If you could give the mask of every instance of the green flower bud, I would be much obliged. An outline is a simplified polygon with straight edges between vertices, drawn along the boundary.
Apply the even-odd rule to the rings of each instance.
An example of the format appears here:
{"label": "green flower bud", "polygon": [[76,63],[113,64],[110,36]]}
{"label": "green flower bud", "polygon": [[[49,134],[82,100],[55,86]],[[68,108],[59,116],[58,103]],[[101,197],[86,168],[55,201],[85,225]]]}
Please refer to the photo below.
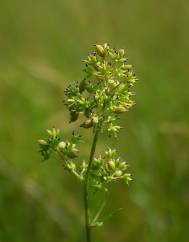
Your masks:
{"label": "green flower bud", "polygon": [[105,43],[104,46],[105,49],[109,49],[109,44],[107,43]]}
{"label": "green flower bud", "polygon": [[116,155],[116,150],[114,149],[110,149],[109,147],[109,149],[105,151],[105,155],[106,157],[111,159],[112,158]]}
{"label": "green flower bud", "polygon": [[[77,153],[79,150],[76,148],[74,147],[76,146],[72,147],[71,151],[75,153]],[[75,144],[74,143],[74,145],[75,145]]]}
{"label": "green flower bud", "polygon": [[103,46],[101,45],[96,45],[96,51],[99,56],[103,57],[105,53],[104,50]]}
{"label": "green flower bud", "polygon": [[127,70],[128,70],[132,69],[132,65],[126,64],[127,65],[123,65],[122,68],[122,69]]}
{"label": "green flower bud", "polygon": [[121,170],[117,170],[114,174],[114,176],[119,177],[122,175],[122,171]]}
{"label": "green flower bud", "polygon": [[58,148],[61,152],[62,151],[65,149],[66,145],[67,144],[63,141],[58,144]]}
{"label": "green flower bud", "polygon": [[102,163],[102,160],[100,159],[94,159],[92,164],[92,168],[93,170],[97,170],[101,167]]}
{"label": "green flower bud", "polygon": [[121,162],[119,166],[119,167],[123,172],[127,167],[127,166],[126,162]]}
{"label": "green flower bud", "polygon": [[81,165],[81,169],[85,169],[83,170],[87,169],[88,165],[84,160]]}
{"label": "green flower bud", "polygon": [[38,140],[39,145],[42,146],[46,146],[47,144],[48,143],[44,140]]}
{"label": "green flower bud", "polygon": [[97,60],[96,56],[95,55],[91,55],[91,59],[92,63],[94,63],[95,64]]}
{"label": "green flower bud", "polygon": [[55,128],[50,129],[52,130],[47,130],[47,132],[54,140],[57,136],[58,138],[59,133],[60,135],[60,130]]}
{"label": "green flower bud", "polygon": [[95,117],[92,117],[92,120],[93,124],[97,124],[99,120],[97,116],[93,116]]}
{"label": "green flower bud", "polygon": [[130,180],[131,182],[133,180],[130,173],[125,173],[123,177],[123,178],[127,185],[128,184]]}
{"label": "green flower bud", "polygon": [[126,84],[122,83],[117,87],[117,90],[121,92],[122,91],[124,90],[126,86],[124,85]]}
{"label": "green flower bud", "polygon": [[91,128],[93,125],[93,120],[91,119],[87,119],[85,122],[80,125],[80,127],[87,128]]}
{"label": "green flower bud", "polygon": [[72,151],[68,152],[67,156],[72,159],[76,158],[78,155],[77,156],[76,152],[74,152],[71,150]]}
{"label": "green flower bud", "polygon": [[123,57],[125,52],[124,49],[118,49],[118,54],[122,57]]}
{"label": "green flower bud", "polygon": [[106,170],[109,171],[109,172],[114,170],[115,168],[115,162],[113,160],[109,160],[111,161],[107,162],[106,166]]}
{"label": "green flower bud", "polygon": [[115,108],[115,112],[119,114],[122,113],[123,113],[127,110],[122,106],[119,106]]}

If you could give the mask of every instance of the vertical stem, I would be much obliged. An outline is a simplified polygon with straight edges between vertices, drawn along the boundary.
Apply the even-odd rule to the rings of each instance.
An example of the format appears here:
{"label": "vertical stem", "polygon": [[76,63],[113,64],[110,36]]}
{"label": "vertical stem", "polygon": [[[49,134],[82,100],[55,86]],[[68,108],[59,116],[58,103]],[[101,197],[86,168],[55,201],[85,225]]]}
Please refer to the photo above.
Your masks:
{"label": "vertical stem", "polygon": [[90,221],[89,212],[88,195],[88,190],[89,174],[91,167],[95,152],[96,148],[97,141],[98,137],[98,130],[96,130],[93,140],[93,142],[91,148],[90,154],[89,161],[88,165],[84,182],[84,202],[85,218],[85,222],[86,238],[86,242],[91,242],[91,232]]}

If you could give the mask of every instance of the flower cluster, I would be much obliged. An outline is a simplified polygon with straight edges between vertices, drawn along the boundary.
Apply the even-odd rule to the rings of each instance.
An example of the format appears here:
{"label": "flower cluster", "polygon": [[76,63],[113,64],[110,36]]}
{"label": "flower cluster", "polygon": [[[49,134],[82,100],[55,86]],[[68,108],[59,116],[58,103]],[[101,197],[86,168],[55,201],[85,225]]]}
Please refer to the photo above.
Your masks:
{"label": "flower cluster", "polygon": [[128,164],[119,157],[116,150],[108,148],[105,152],[103,156],[100,155],[98,158],[94,158],[92,165],[92,167],[90,173],[90,182],[91,186],[97,189],[102,189],[103,187],[106,191],[107,189],[107,184],[108,184],[115,181],[122,180],[127,184],[128,184],[128,182],[132,180],[131,175],[131,174],[127,172]]}
{"label": "flower cluster", "polygon": [[79,151],[77,148],[77,144],[80,142],[81,138],[80,136],[75,134],[76,133],[72,133],[72,136],[70,140],[66,140],[64,141],[61,139],[60,130],[55,128],[51,128],[53,129],[47,130],[48,136],[46,139],[38,140],[39,145],[40,147],[40,151],[44,159],[45,160],[50,159],[51,155],[55,155],[59,158],[60,158],[63,163],[63,168],[71,172],[79,178],[81,176],[77,173],[76,169],[76,165],[74,161],[74,159],[78,157],[78,153]]}
{"label": "flower cluster", "polygon": [[96,45],[95,51],[93,53],[88,55],[87,59],[84,61],[85,65],[85,76],[83,80],[75,82],[67,87],[65,91],[66,98],[65,103],[70,112],[70,122],[76,121],[81,114],[85,116],[85,120],[80,126],[84,128],[89,128],[93,127],[98,129],[102,132],[106,132],[110,135],[116,136],[121,127],[115,123],[119,115],[129,110],[129,108],[133,106],[134,102],[131,98],[132,96],[131,88],[137,79],[133,71],[133,67],[128,63],[123,49],[119,49],[117,50],[110,48],[108,44]]}
{"label": "flower cluster", "polygon": [[53,128],[48,130],[47,131],[48,135],[47,139],[42,139],[38,140],[38,143],[40,147],[40,151],[42,156],[44,160],[48,160],[54,152],[58,152],[58,145],[60,141],[60,130],[58,129]]}
{"label": "flower cluster", "polygon": [[[55,155],[62,160],[64,169],[74,174],[79,180],[84,180],[88,165],[84,160],[82,163],[80,163],[74,159],[78,157],[78,152],[77,145],[81,140],[80,136],[73,133],[71,139],[63,141],[60,134],[60,130],[55,128],[51,128],[53,129],[47,130],[48,136],[47,138],[42,140],[38,140],[40,147],[40,151],[44,159],[45,160],[50,159],[51,155]],[[103,189],[107,190],[107,185],[111,182],[123,179],[127,184],[131,179],[131,174],[126,172],[128,166],[126,162],[122,160],[118,155],[116,150],[108,148],[103,155],[93,159],[92,166],[90,172],[90,185],[94,188],[99,190]]]}
{"label": "flower cluster", "polygon": [[[133,67],[128,63],[123,49],[113,49],[107,44],[102,45],[96,45],[94,51],[84,60],[85,66],[84,72],[85,76],[83,80],[75,82],[67,87],[65,91],[65,102],[64,102],[70,113],[70,122],[74,122],[78,120],[79,116],[83,116],[84,120],[79,125],[83,128],[93,128],[93,131],[100,133],[107,133],[110,135],[117,136],[117,134],[121,128],[116,122],[121,114],[129,110],[133,105],[131,88],[137,79],[133,71]],[[62,161],[64,169],[65,169],[72,173],[82,181],[89,178],[89,185],[98,189],[107,189],[107,184],[114,181],[123,180],[127,183],[131,180],[130,173],[127,173],[127,163],[119,158],[116,150],[108,148],[104,155],[97,158],[92,157],[91,162],[79,161],[77,160],[79,152],[77,146],[81,139],[79,135],[72,133],[70,140],[62,140],[62,139],[59,129],[53,128],[51,130],[47,130],[48,136],[46,139],[37,141],[40,146],[40,151],[45,161],[55,154]],[[88,167],[90,170],[88,173]]]}

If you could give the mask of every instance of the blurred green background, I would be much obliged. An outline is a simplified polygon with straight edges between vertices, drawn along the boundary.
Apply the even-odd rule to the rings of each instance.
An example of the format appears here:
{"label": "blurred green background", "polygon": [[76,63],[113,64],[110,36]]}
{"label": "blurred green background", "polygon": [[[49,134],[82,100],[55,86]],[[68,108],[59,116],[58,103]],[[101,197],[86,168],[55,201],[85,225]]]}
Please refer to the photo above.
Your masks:
{"label": "blurred green background", "polygon": [[[45,129],[54,125],[61,128],[66,136],[75,126],[68,126],[68,114],[62,104],[63,92],[66,82],[82,79],[83,60],[94,44],[107,42],[116,47],[126,48],[130,64],[134,64],[139,81],[135,88],[136,106],[120,121],[125,128],[115,142],[101,138],[98,150],[113,142],[122,155],[128,160],[134,180],[129,187],[122,184],[115,185],[111,190],[107,213],[119,207],[124,208],[106,222],[104,227],[94,232],[94,242],[125,242],[188,242],[189,214],[189,87],[188,81],[189,55],[189,2],[185,0],[169,0],[165,1],[137,0],[94,0],[53,0],[0,0],[0,242],[42,242],[62,241],[69,242],[84,242],[83,219],[82,189],[75,179],[64,173],[60,163],[53,160],[43,163],[41,159],[36,141],[43,136]],[[87,132],[85,137],[87,141],[83,156],[87,158],[91,132]],[[97,202],[92,199],[93,205],[97,206],[101,198],[97,198]]]}

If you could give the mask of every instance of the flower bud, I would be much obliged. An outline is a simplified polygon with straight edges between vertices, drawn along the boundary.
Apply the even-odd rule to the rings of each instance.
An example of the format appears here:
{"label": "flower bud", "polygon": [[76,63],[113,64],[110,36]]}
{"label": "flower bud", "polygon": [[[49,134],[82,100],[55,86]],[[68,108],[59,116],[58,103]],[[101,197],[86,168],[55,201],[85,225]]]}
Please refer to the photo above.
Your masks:
{"label": "flower bud", "polygon": [[72,151],[68,152],[67,156],[72,159],[76,158],[78,155],[76,154],[77,153],[71,150]]}
{"label": "flower bud", "polygon": [[72,147],[71,151],[75,153],[77,153],[79,150],[77,148],[73,147]]}
{"label": "flower bud", "polygon": [[110,44],[106,43],[104,44],[104,48],[109,49],[109,45]]}
{"label": "flower bud", "polygon": [[99,121],[97,116],[94,116],[93,118],[92,116],[92,120],[93,124],[97,124],[98,122]]}
{"label": "flower bud", "polygon": [[122,69],[127,70],[128,70],[132,69],[132,65],[126,64],[127,65],[123,65],[122,68]]}
{"label": "flower bud", "polygon": [[123,177],[123,178],[127,185],[128,184],[130,180],[131,182],[133,180],[130,173],[125,173]]}
{"label": "flower bud", "polygon": [[105,151],[105,153],[106,157],[111,159],[112,158],[116,155],[116,150],[114,149],[110,149],[109,147],[109,149]]}
{"label": "flower bud", "polygon": [[119,166],[120,169],[124,171],[127,167],[127,166],[126,162],[121,162]]}
{"label": "flower bud", "polygon": [[48,143],[44,140],[38,140],[39,145],[44,146],[48,145],[46,144]]}
{"label": "flower bud", "polygon": [[101,45],[96,45],[96,51],[99,56],[103,57],[105,53],[104,50],[103,46]]}
{"label": "flower bud", "polygon": [[123,57],[125,52],[124,49],[118,49],[118,54],[122,57]]}
{"label": "flower bud", "polygon": [[58,146],[59,150],[61,150],[61,151],[65,149],[66,145],[67,144],[63,141],[59,143]]}
{"label": "flower bud", "polygon": [[102,163],[102,160],[100,159],[94,159],[92,163],[92,168],[93,170],[97,170],[101,167]]}
{"label": "flower bud", "polygon": [[96,63],[97,59],[95,55],[91,55],[90,58],[92,63]]}
{"label": "flower bud", "polygon": [[119,177],[122,175],[122,171],[121,170],[117,170],[114,174],[114,176]]}
{"label": "flower bud", "polygon": [[106,170],[109,171],[109,172],[114,170],[115,168],[115,162],[113,160],[109,160],[111,161],[107,162],[106,166]]}
{"label": "flower bud", "polygon": [[125,88],[125,84],[123,83],[121,83],[117,88],[118,91],[120,92],[124,90]]}
{"label": "flower bud", "polygon": [[54,140],[56,137],[58,137],[59,133],[60,135],[60,130],[55,128],[51,128],[53,129],[47,130],[47,132]]}
{"label": "flower bud", "polygon": [[85,122],[80,125],[80,127],[87,128],[91,128],[93,125],[93,120],[91,119],[87,119]]}
{"label": "flower bud", "polygon": [[126,110],[123,106],[119,106],[115,108],[115,113],[119,114],[125,112]]}
{"label": "flower bud", "polygon": [[87,169],[88,165],[84,160],[81,165],[81,168],[85,170]]}
{"label": "flower bud", "polygon": [[72,123],[70,122],[75,122],[78,118],[79,117],[79,113],[74,111],[75,112],[71,112],[70,115],[70,121],[68,122]]}

